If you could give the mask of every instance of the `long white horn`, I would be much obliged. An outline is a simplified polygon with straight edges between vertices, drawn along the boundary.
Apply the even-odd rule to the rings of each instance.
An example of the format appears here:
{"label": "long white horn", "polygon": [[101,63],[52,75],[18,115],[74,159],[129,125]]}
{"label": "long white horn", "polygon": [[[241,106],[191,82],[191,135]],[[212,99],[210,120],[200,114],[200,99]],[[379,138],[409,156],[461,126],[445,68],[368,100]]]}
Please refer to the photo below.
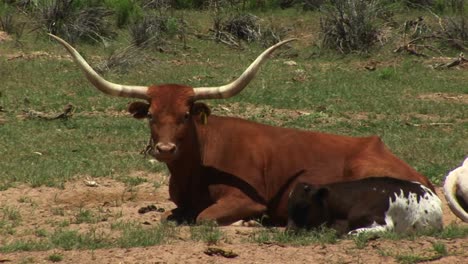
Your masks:
{"label": "long white horn", "polygon": [[202,99],[215,99],[228,98],[233,96],[237,94],[245,88],[251,81],[255,76],[257,72],[260,67],[268,58],[274,50],[287,43],[298,39],[289,39],[280,42],[274,45],[267,49],[261,54],[257,58],[242,74],[241,76],[234,81],[228,84],[222,86],[216,87],[200,87],[194,88],[195,96],[195,100]]}
{"label": "long white horn", "polygon": [[[468,189],[468,173],[468,157],[464,162],[462,166],[457,168],[449,173],[445,180],[443,188],[444,188],[444,193],[449,206],[453,213],[465,222],[468,222],[468,213],[461,206],[457,200],[456,196],[457,188],[464,188],[465,193]],[[468,203],[468,197],[462,197],[467,200],[464,201]]]}
{"label": "long white horn", "polygon": [[98,89],[102,92],[109,95],[122,97],[137,98],[149,100],[149,96],[147,94],[148,87],[142,86],[131,86],[116,84],[108,81],[103,78],[97,73],[93,69],[77,51],[69,44],[64,40],[52,34],[47,34],[62,44],[67,50],[71,55],[74,60],[82,70],[86,76],[89,81]]}

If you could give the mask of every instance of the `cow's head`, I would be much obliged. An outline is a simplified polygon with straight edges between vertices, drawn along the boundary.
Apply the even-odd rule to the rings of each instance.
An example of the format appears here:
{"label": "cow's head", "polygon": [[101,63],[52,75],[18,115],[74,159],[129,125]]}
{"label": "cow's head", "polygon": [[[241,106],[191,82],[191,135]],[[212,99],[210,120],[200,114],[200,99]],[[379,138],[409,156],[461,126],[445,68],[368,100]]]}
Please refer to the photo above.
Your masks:
{"label": "cow's head", "polygon": [[61,43],[73,57],[74,61],[78,64],[85,74],[88,80],[98,89],[104,93],[114,96],[137,98],[145,100],[147,102],[135,102],[130,105],[129,112],[136,118],[148,118],[151,130],[151,137],[154,145],[152,146],[153,150],[151,154],[157,159],[164,162],[170,162],[177,158],[180,152],[180,145],[185,136],[194,117],[201,118],[203,121],[210,113],[209,108],[204,104],[195,101],[205,99],[219,99],[232,97],[244,89],[255,76],[258,70],[275,49],[295,39],[291,39],[280,42],[264,51],[242,74],[239,78],[228,84],[217,87],[200,87],[196,88],[180,85],[172,85],[136,86],[122,85],[109,82],[96,73],[76,50],[70,45],[62,39],[49,33],[49,35]]}
{"label": "cow's head", "polygon": [[325,200],[329,192],[329,190],[325,187],[320,187],[318,188],[305,183],[297,183],[292,191],[291,191],[288,202],[288,221],[287,230],[297,231],[299,229],[320,227],[319,226],[327,222],[328,214],[327,206]]}

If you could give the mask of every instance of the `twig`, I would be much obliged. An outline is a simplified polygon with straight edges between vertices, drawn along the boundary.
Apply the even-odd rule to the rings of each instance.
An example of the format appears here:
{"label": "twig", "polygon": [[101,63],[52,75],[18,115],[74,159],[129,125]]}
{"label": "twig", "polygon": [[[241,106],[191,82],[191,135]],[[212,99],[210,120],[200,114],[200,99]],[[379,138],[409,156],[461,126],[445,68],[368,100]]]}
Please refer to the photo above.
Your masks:
{"label": "twig", "polygon": [[455,124],[452,123],[436,123],[438,122],[423,124],[418,124],[407,122],[406,121],[406,125],[417,127],[432,126],[451,126]]}

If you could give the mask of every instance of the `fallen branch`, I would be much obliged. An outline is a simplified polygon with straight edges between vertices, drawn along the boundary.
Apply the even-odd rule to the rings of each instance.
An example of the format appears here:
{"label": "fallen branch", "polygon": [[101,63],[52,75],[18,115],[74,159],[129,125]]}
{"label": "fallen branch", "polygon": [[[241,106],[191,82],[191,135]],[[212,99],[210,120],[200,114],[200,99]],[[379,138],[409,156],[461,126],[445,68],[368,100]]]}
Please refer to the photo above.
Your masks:
{"label": "fallen branch", "polygon": [[428,56],[415,50],[413,47],[415,46],[413,45],[407,44],[409,45],[403,45],[399,47],[393,51],[395,53],[405,51],[411,55],[420,56],[418,57],[423,57],[427,58]]}
{"label": "fallen branch", "polygon": [[455,124],[452,123],[436,123],[438,122],[423,124],[418,124],[407,122],[406,121],[406,125],[417,127],[434,126],[451,126]]}
{"label": "fallen branch", "polygon": [[449,68],[463,64],[467,62],[468,62],[468,60],[464,58],[464,54],[462,53],[460,53],[458,57],[454,60],[448,63],[444,63],[434,66],[435,69],[445,68]]}
{"label": "fallen branch", "polygon": [[46,120],[66,119],[70,118],[73,114],[75,109],[73,105],[71,104],[67,104],[64,109],[62,113],[58,114],[51,114],[33,110],[25,111],[25,114],[26,118],[35,119],[33,118],[38,118]]}

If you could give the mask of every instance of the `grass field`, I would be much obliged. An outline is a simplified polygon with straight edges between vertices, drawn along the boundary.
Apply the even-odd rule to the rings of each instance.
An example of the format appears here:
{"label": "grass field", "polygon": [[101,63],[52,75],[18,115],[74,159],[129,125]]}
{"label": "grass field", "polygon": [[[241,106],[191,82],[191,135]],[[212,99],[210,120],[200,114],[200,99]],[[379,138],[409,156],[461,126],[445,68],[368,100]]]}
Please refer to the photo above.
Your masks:
{"label": "grass field", "polygon": [[[318,13],[290,10],[282,12],[277,10],[257,14],[264,19],[276,18],[275,22],[293,28],[288,37],[299,37],[299,41],[280,51],[263,67],[255,80],[241,93],[232,99],[209,101],[213,114],[239,116],[262,123],[355,136],[379,135],[394,153],[440,186],[448,172],[459,165],[468,154],[468,64],[448,69],[436,70],[430,67],[445,56],[456,57],[456,50],[435,58],[424,58],[393,52],[395,42],[391,42],[367,55],[341,55],[316,48]],[[164,165],[150,161],[140,153],[150,136],[146,122],[135,120],[125,112],[130,100],[105,96],[91,86],[60,46],[46,37],[43,31],[24,35],[20,47],[13,41],[0,41],[0,191],[7,192],[15,188],[43,188],[45,193],[58,188],[66,190],[66,186],[88,178],[123,186],[123,195],[131,201],[132,191],[142,185],[165,193],[165,181],[153,175],[168,175]],[[1,203],[0,232],[7,240],[0,239],[0,252],[48,250],[48,261],[61,261],[65,253],[50,251],[57,248],[65,250],[144,246],[159,244],[172,239],[174,227],[154,225],[144,230],[140,224],[120,219],[117,209],[108,215],[96,204],[71,207],[64,203],[47,209],[60,220],[48,222],[44,228],[19,228],[24,223],[32,224],[25,205],[35,208],[26,191],[16,207]],[[117,83],[144,85],[156,83],[179,83],[196,87],[224,84],[236,77],[264,48],[257,44],[244,44],[244,49],[240,51],[218,43],[189,35],[186,50],[177,39],[172,40],[170,52],[160,53],[149,48],[138,53],[138,62],[123,71],[109,71],[104,74],[105,78]],[[112,51],[129,45],[129,38],[124,31],[116,40],[109,42],[107,46],[80,42],[74,46],[95,66],[104,61]],[[191,240],[206,244],[229,238],[215,227],[207,225],[206,229],[184,231],[191,234]],[[195,11],[182,11],[183,15],[198,32],[208,32],[211,22]],[[249,243],[288,243],[289,238],[264,230],[251,236]],[[68,103],[74,105],[74,114],[67,119],[47,120],[30,116],[32,110],[47,114],[60,113]],[[381,250],[379,256],[391,255],[399,263],[414,263],[425,259],[424,254],[398,253]],[[99,228],[103,214],[110,219],[109,237],[92,231],[94,227]],[[456,226],[453,236],[447,235],[441,239],[462,238],[461,245],[466,245],[466,226]],[[427,246],[439,256],[447,256],[444,240]],[[326,233],[320,243],[337,242]],[[355,241],[358,248],[367,246],[366,241]],[[369,65],[375,66],[375,70],[366,70]]]}

